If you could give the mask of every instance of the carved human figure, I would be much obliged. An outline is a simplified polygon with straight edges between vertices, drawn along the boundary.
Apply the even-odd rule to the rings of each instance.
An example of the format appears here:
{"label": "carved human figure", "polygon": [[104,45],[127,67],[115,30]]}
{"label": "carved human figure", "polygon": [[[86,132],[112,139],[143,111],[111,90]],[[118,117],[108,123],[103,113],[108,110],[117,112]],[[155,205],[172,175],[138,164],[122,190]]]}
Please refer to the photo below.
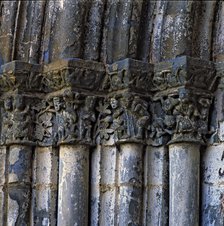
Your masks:
{"label": "carved human figure", "polygon": [[91,135],[93,122],[97,121],[96,120],[95,109],[94,110],[95,104],[95,97],[87,96],[85,99],[84,107],[81,109],[80,116],[80,129],[79,127],[80,135],[80,139],[84,139],[88,142],[92,141],[91,140]]}
{"label": "carved human figure", "polygon": [[76,135],[77,125],[78,116],[76,111],[77,109],[77,105],[74,104],[73,95],[69,92],[65,92],[63,96],[64,104],[65,102],[65,107],[62,114],[64,118],[64,131],[65,129],[64,139],[69,141],[70,140],[74,139]]}
{"label": "carved human figure", "polygon": [[207,118],[208,120],[208,115],[209,107],[211,103],[211,100],[206,98],[202,98],[204,97],[198,99],[198,103],[200,107],[199,109],[200,113],[198,114],[197,129],[197,134],[199,139],[203,138],[203,137],[208,131],[208,123]]}
{"label": "carved human figure", "polygon": [[13,125],[13,112],[12,114],[13,106],[12,99],[11,97],[7,97],[4,101],[4,108],[2,120],[2,124],[1,141],[3,143],[7,141],[5,140],[10,140],[12,139]]}
{"label": "carved human figure", "polygon": [[196,113],[195,111],[194,113],[194,107],[192,103],[190,102],[188,98],[184,97],[185,98],[180,98],[180,102],[179,103],[175,108],[173,114],[176,115],[177,123],[176,128],[176,132],[179,133],[193,132],[194,130],[194,117]]}
{"label": "carved human figure", "polygon": [[55,122],[57,126],[57,128],[55,132],[54,133],[54,139],[58,140],[59,141],[63,140],[65,136],[65,127],[64,127],[65,125],[63,116],[61,111],[62,109],[62,103],[60,97],[56,97],[58,96],[54,97],[53,98],[53,103],[55,111]]}
{"label": "carved human figure", "polygon": [[165,115],[164,120],[164,132],[165,130],[168,134],[172,134],[175,128],[176,124],[176,116],[173,112],[175,108],[179,103],[179,100],[177,98],[171,97],[169,97],[165,100],[164,101],[162,97],[161,99],[162,107],[164,111]]}
{"label": "carved human figure", "polygon": [[120,104],[116,98],[112,98],[110,99],[110,103],[112,110],[112,125],[111,127],[114,131],[115,137],[119,139],[123,137],[125,131],[124,130],[124,125],[123,127],[124,121],[123,117],[124,109],[118,105]]}
{"label": "carved human figure", "polygon": [[16,140],[29,140],[30,133],[29,132],[30,128],[31,118],[29,111],[29,105],[26,106],[25,103],[24,97],[21,95],[16,95],[14,99],[13,106],[14,110],[13,113],[13,139]]}
{"label": "carved human figure", "polygon": [[150,117],[148,110],[148,103],[140,98],[139,96],[135,96],[132,104],[132,108],[133,112],[135,115],[136,119],[136,123],[137,131],[136,138],[141,139],[143,139],[144,135],[144,130],[148,129]]}

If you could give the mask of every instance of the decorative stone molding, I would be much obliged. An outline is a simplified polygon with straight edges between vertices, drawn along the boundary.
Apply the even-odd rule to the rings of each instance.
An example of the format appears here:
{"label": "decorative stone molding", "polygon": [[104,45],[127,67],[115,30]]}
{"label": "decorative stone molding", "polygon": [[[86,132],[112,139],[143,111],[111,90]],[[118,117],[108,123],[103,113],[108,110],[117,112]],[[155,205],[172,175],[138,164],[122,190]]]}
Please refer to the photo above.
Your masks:
{"label": "decorative stone molding", "polygon": [[0,77],[0,93],[3,94],[6,92],[18,90],[24,93],[25,92],[35,92],[42,91],[41,86],[40,86],[42,78],[41,74],[42,70],[42,65],[32,64],[20,61],[13,61],[11,62],[1,66],[2,75]]}
{"label": "decorative stone molding", "polygon": [[153,69],[153,65],[140,61],[127,58],[127,59],[122,60],[114,63],[112,65],[108,65],[107,69],[107,73],[108,87],[109,92],[118,91],[122,90],[127,89],[131,92],[140,93],[144,95],[144,96],[148,96],[151,90],[152,79]]}
{"label": "decorative stone molding", "polygon": [[95,92],[99,91],[103,89],[102,87],[103,81],[105,77],[105,67],[103,63],[79,59],[65,59],[57,61],[45,66],[43,70],[43,78],[41,82],[41,85],[45,91],[49,93],[63,89],[67,87],[70,87],[77,90],[82,90],[85,92],[90,91]]}

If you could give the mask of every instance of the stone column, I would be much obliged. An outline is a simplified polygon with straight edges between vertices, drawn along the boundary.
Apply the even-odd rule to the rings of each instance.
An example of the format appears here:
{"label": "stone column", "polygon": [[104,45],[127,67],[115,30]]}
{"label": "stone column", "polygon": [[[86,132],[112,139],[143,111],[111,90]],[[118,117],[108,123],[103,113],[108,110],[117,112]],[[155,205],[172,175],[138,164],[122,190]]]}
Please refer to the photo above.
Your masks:
{"label": "stone column", "polygon": [[170,202],[169,209],[169,224],[175,226],[181,225],[185,226],[190,225],[199,225],[199,194],[200,172],[200,144],[184,143],[178,143],[176,144],[169,145],[169,184],[170,192],[169,201]]}
{"label": "stone column", "polygon": [[211,225],[223,225],[224,223],[224,169],[223,165],[224,159],[224,143],[213,145],[207,148],[203,154],[202,163],[202,219],[202,226]]}
{"label": "stone column", "polygon": [[30,225],[31,213],[31,196],[32,170],[33,162],[32,164],[33,151],[35,144],[33,139],[34,131],[34,124],[33,105],[35,104],[37,97],[30,94],[40,89],[39,77],[38,75],[41,69],[38,65],[34,65],[19,61],[14,61],[2,66],[3,73],[0,79],[1,80],[0,84],[1,101],[4,103],[1,109],[1,143],[2,147],[7,146],[6,177],[5,212],[6,214],[5,225]]}
{"label": "stone column", "polygon": [[[148,103],[145,99],[125,93],[120,97],[116,97],[116,96],[106,99],[99,109],[104,111],[100,111],[98,121],[98,133],[101,139],[102,145],[102,150],[100,156],[100,200],[99,204],[100,208],[100,215],[99,219],[100,225],[142,225],[143,223],[142,216],[143,218],[143,194],[144,184],[143,180],[144,158],[144,144],[143,140],[145,136],[145,131],[148,125]],[[135,112],[135,108],[139,109]]]}
{"label": "stone column", "polygon": [[7,225],[29,225],[30,216],[31,200],[31,186],[32,164],[32,147],[23,145],[11,145],[9,149],[8,166],[8,192],[7,203],[8,201],[7,210]]}
{"label": "stone column", "polygon": [[208,131],[208,123],[209,109],[212,102],[214,83],[216,79],[215,76],[214,63],[186,57],[179,57],[168,62],[161,63],[156,65],[153,81],[154,88],[157,92],[154,100],[158,102],[161,101],[161,111],[159,104],[155,104],[154,110],[157,115],[153,121],[152,126],[157,137],[167,135],[171,141],[168,141],[169,153],[169,225],[175,226],[182,225],[199,225],[199,210],[200,156],[200,152],[201,144],[205,144]]}
{"label": "stone column", "polygon": [[58,149],[51,147],[36,147],[34,157],[33,173],[32,192],[32,225],[38,226],[47,226],[49,225],[56,226],[57,212],[57,194],[58,188],[57,190],[58,182]]}
{"label": "stone column", "polygon": [[[57,146],[59,149],[59,171],[58,194],[58,202],[57,225],[88,225],[89,203],[89,183],[90,147],[94,145],[93,136],[94,124],[96,120],[96,114],[95,105],[97,97],[103,78],[105,78],[105,68],[103,64],[85,60],[77,59],[66,59],[55,62],[48,65],[44,68],[42,84],[48,94],[44,98],[43,102],[38,109],[38,120],[37,125],[38,131],[37,136],[39,145],[44,146]],[[75,4],[75,8],[83,5]],[[68,50],[65,45],[64,54]],[[64,5],[69,8],[70,3]]]}
{"label": "stone column", "polygon": [[101,196],[100,198],[100,193],[101,169],[101,157],[102,149],[100,144],[98,144],[93,150],[90,158],[91,160],[91,164],[90,162],[91,167],[90,172],[90,200],[91,198],[90,205],[90,225],[97,225],[99,224],[100,210],[100,202]]}
{"label": "stone column", "polygon": [[143,202],[143,154],[144,156],[143,149],[143,145],[134,143],[125,143],[120,145],[119,167],[118,172],[118,191],[117,204],[118,202],[117,211],[117,221],[118,225],[142,225],[142,220],[143,210],[142,206]]}
{"label": "stone column", "polygon": [[224,64],[221,62],[216,64],[217,70],[217,74],[220,78],[219,84],[217,89],[215,93],[214,108],[212,112],[210,128],[211,134],[209,142],[209,146],[203,151],[202,160],[201,170],[202,174],[202,198],[201,202],[202,206],[201,210],[202,218],[202,225],[223,225],[224,223],[224,185],[224,169],[223,165],[224,157],[224,119],[223,108],[224,92],[223,85],[224,83],[223,78]]}
{"label": "stone column", "polygon": [[58,224],[67,226],[72,225],[88,225],[88,210],[89,188],[89,147],[85,145],[61,145],[59,153],[59,186],[58,209]]}
{"label": "stone column", "polygon": [[96,130],[97,139],[101,145],[101,152],[97,161],[100,161],[98,181],[100,187],[99,210],[99,225],[143,225],[143,194],[144,184],[143,179],[145,143],[147,131],[149,130],[150,116],[149,110],[150,102],[149,86],[145,84],[150,78],[152,70],[151,65],[141,62],[129,59],[125,59],[108,66],[105,86],[108,90],[108,95],[100,101],[97,108],[98,112],[97,131]]}
{"label": "stone column", "polygon": [[164,146],[158,147],[148,146],[145,153],[144,170],[144,215],[143,219],[146,225],[150,226],[151,225],[168,225],[169,205],[169,186],[168,182],[169,178],[168,159],[168,149]]}
{"label": "stone column", "polygon": [[103,145],[101,151],[100,177],[100,181],[99,185],[100,189],[100,204],[99,202],[100,210],[99,225],[116,225],[117,221],[118,214],[117,210],[118,206],[117,204],[118,200],[118,189],[117,185],[118,181],[117,181],[119,162],[118,164],[119,152],[115,145]]}
{"label": "stone column", "polygon": [[5,201],[6,193],[5,191],[6,187],[6,148],[5,146],[1,146],[0,149],[0,226],[3,226],[4,224],[5,213],[6,207],[6,199]]}

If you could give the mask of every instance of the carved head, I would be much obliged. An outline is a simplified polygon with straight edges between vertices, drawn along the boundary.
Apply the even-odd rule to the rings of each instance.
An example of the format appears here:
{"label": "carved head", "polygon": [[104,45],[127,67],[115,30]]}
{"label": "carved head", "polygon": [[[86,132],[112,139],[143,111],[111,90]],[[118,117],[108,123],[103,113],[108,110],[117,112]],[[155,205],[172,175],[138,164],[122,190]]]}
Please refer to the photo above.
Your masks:
{"label": "carved head", "polygon": [[116,98],[111,98],[110,100],[110,104],[112,108],[112,109],[116,109],[118,106],[118,100],[114,99]]}
{"label": "carved head", "polygon": [[5,110],[10,111],[12,110],[12,99],[13,98],[9,97],[5,99],[4,102],[4,106]]}
{"label": "carved head", "polygon": [[56,111],[60,111],[61,107],[61,102],[59,97],[54,97],[53,100],[54,107]]}
{"label": "carved head", "polygon": [[87,108],[88,109],[93,109],[95,105],[95,97],[89,96],[87,96],[85,101],[85,105]]}
{"label": "carved head", "polygon": [[14,99],[14,109],[20,110],[21,111],[25,108],[25,104],[23,96],[20,95],[16,95]]}

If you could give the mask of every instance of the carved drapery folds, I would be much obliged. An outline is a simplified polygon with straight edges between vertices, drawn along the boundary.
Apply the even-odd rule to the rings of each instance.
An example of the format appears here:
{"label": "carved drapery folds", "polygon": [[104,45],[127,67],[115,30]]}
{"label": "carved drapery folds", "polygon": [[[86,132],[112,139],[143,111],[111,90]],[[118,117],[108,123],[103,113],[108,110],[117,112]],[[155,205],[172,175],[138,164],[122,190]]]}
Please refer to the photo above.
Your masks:
{"label": "carved drapery folds", "polygon": [[129,141],[155,145],[156,146],[168,143],[187,141],[205,143],[207,131],[209,107],[212,101],[213,91],[216,77],[213,63],[183,56],[173,60],[152,65],[135,60],[127,59],[106,66],[101,63],[76,59],[61,60],[45,66],[28,64],[20,61],[15,61],[2,66],[3,73],[0,78],[0,87],[2,106],[1,144],[26,143],[43,146],[56,146],[60,144],[81,143],[95,144],[95,139],[99,142],[111,140],[118,142]]}

